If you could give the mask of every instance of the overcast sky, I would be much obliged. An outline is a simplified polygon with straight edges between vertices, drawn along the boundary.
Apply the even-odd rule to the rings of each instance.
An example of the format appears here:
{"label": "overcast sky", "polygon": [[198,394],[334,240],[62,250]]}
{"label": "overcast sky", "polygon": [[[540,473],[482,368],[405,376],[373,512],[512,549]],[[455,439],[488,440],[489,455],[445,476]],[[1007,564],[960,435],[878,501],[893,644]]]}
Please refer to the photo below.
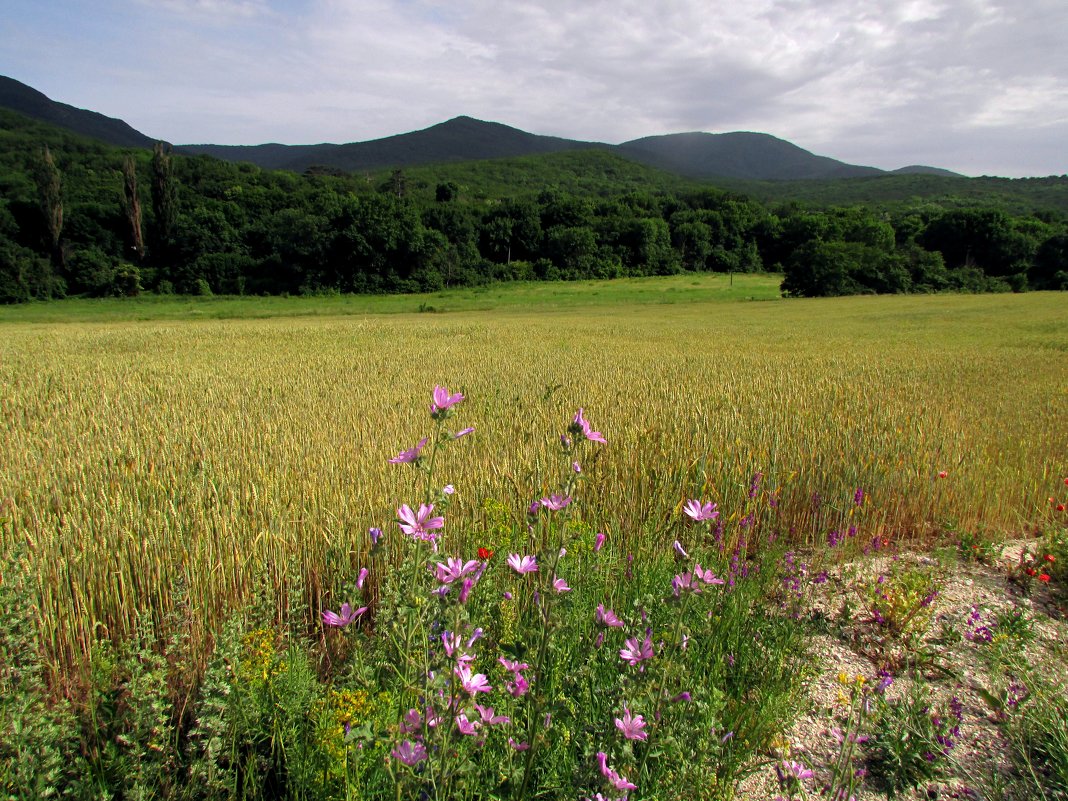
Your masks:
{"label": "overcast sky", "polygon": [[1068,173],[1068,0],[445,0],[4,0],[0,9],[0,73],[28,84],[55,100],[120,118],[149,136],[181,144],[307,143],[360,141],[416,130],[463,114],[543,134],[614,143],[643,136],[688,131],[761,131],[786,139],[820,155],[890,169],[912,164],[936,165],[971,175],[1031,176]]}

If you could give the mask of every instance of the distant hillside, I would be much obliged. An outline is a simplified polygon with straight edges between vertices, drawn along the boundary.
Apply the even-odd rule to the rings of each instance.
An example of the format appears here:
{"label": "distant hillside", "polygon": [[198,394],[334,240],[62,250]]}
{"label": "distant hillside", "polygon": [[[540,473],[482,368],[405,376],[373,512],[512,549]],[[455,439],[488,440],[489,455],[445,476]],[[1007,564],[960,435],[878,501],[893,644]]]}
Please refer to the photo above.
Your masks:
{"label": "distant hillside", "polygon": [[[596,149],[617,154],[640,163],[690,179],[736,179],[762,181],[820,180],[887,175],[884,171],[871,167],[852,165],[812,153],[789,142],[764,133],[682,133],[636,139],[617,146],[533,134],[506,125],[461,116],[427,128],[370,141],[341,144],[287,145],[274,143],[250,146],[235,146],[204,144],[179,146],[176,151],[192,154],[204,154],[232,162],[249,162],[266,169],[284,169],[302,173],[312,168],[355,173],[428,165],[522,157]],[[15,80],[0,76],[0,106],[98,140],[121,147],[151,147],[155,141],[121,121],[50,100],[43,94]],[[935,167],[909,166],[895,172],[903,174],[955,175]]]}
{"label": "distant hillside", "polygon": [[738,132],[719,134],[695,132],[641,138],[618,145],[622,153],[645,163],[693,178],[723,177],[756,180],[779,180],[858,177],[883,173],[877,168],[851,165],[826,157],[815,155],[791,143],[763,133]]}
{"label": "distant hillside", "polygon": [[144,135],[121,120],[54,101],[35,89],[5,76],[0,76],[0,106],[18,112],[34,119],[56,125],[77,133],[120,147],[140,147],[151,148],[156,140]]}
{"label": "distant hillside", "polygon": [[501,124],[461,116],[422,130],[369,141],[344,144],[232,146],[206,145],[182,145],[183,152],[206,154],[232,161],[249,161],[265,168],[278,168],[302,172],[312,166],[338,168],[349,172],[370,171],[385,168],[524,156],[569,150],[610,147],[606,145],[532,134]]}
{"label": "distant hillside", "polygon": [[718,179],[717,185],[765,202],[799,202],[815,208],[858,205],[893,208],[928,206],[941,209],[972,207],[998,208],[1014,214],[1052,213],[1063,219],[1068,213],[1068,177],[1021,178],[971,177],[917,171],[910,173],[886,173],[874,176],[837,180],[753,181],[734,179]]}
{"label": "distant hillside", "polygon": [[910,165],[891,171],[891,172],[898,175],[913,174],[936,175],[946,177],[966,177],[961,174],[945,169],[921,165]]}

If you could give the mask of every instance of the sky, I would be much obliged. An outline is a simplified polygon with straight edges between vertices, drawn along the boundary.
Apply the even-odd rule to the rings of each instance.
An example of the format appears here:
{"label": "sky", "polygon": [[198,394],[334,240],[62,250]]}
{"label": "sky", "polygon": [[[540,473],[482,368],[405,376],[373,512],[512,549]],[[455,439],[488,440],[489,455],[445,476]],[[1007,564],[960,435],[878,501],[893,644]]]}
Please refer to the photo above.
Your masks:
{"label": "sky", "polygon": [[886,169],[925,163],[970,175],[1043,176],[1068,172],[1068,0],[473,0],[5,0],[0,8],[0,73],[27,84],[55,100],[122,119],[148,136],[180,144],[298,144],[362,141],[424,128],[460,115],[499,122],[530,132],[613,144],[644,136],[691,131],[758,131],[781,137],[817,154]]}

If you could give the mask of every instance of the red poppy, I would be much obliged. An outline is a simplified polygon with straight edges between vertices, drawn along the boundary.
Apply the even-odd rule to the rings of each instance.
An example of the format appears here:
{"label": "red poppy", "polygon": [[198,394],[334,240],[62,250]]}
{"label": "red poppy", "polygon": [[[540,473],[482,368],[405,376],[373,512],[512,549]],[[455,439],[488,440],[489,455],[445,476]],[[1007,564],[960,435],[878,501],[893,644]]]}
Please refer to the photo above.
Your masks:
{"label": "red poppy", "polygon": [[477,554],[480,559],[485,560],[492,558],[494,552],[491,550],[484,547],[478,547]]}
{"label": "red poppy", "polygon": [[939,478],[946,478],[948,475],[948,471],[943,470],[938,473]]}
{"label": "red poppy", "polygon": [[1024,572],[1029,576],[1035,576],[1037,571],[1033,568],[1031,567],[1027,567]]}
{"label": "red poppy", "polygon": [[1040,575],[1039,574],[1038,578],[1040,581],[1048,583],[1050,580],[1050,576],[1044,573]]}
{"label": "red poppy", "polygon": [[1047,554],[1044,558],[1047,562],[1053,563],[1056,561],[1055,556],[1051,554]]}
{"label": "red poppy", "polygon": [[1065,506],[1062,502],[1062,504],[1058,504],[1055,509],[1059,512],[1065,511]]}

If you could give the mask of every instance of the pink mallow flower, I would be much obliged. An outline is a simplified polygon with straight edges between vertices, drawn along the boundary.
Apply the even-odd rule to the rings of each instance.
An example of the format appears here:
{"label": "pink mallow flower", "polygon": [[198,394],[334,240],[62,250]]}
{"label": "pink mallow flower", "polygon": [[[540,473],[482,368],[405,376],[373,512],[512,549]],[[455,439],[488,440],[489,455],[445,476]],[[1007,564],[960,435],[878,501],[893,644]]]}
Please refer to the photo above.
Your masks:
{"label": "pink mallow flower", "polygon": [[571,588],[567,585],[566,580],[554,576],[553,585],[554,590],[558,593],[570,592]]}
{"label": "pink mallow flower", "polygon": [[450,394],[447,388],[436,385],[433,391],[430,409],[431,415],[435,417],[441,413],[446,411],[456,404],[464,400],[464,395],[460,393]]}
{"label": "pink mallow flower", "polygon": [[540,499],[540,504],[551,511],[559,511],[565,508],[570,504],[572,500],[571,496],[563,496],[559,494],[554,494]]}
{"label": "pink mallow flower", "polygon": [[510,718],[506,716],[495,715],[494,707],[485,707],[478,704],[473,705],[479,713],[481,718],[481,722],[486,725],[492,725],[505,724],[510,722]]}
{"label": "pink mallow flower", "polygon": [[428,757],[428,753],[425,747],[421,743],[405,740],[392,750],[392,756],[404,764],[409,766],[413,766],[422,761],[425,761]]}
{"label": "pink mallow flower", "polygon": [[725,581],[716,577],[714,573],[711,569],[703,570],[698,561],[695,565],[694,570],[694,576],[702,580],[705,584],[716,585],[721,585],[725,584]]}
{"label": "pink mallow flower", "polygon": [[696,522],[711,521],[716,519],[719,515],[717,508],[717,504],[713,502],[704,503],[700,500],[692,499],[687,501],[683,509],[684,513]]}
{"label": "pink mallow flower", "polygon": [[460,680],[462,688],[468,693],[473,696],[479,692],[490,692],[492,688],[489,684],[485,675],[480,673],[472,674],[469,664],[462,664],[453,670]]}
{"label": "pink mallow flower", "polygon": [[638,665],[643,661],[650,659],[653,655],[651,636],[648,632],[643,642],[639,645],[637,638],[628,638],[625,642],[625,647],[619,651],[620,658],[632,666]]}
{"label": "pink mallow flower", "polygon": [[611,609],[606,609],[603,604],[599,604],[596,609],[595,618],[597,623],[606,627],[610,627],[623,628],[625,624]]}
{"label": "pink mallow flower", "polygon": [[607,754],[604,752],[598,752],[596,756],[601,773],[616,790],[631,790],[638,789],[636,785],[630,782],[607,765]]}
{"label": "pink mallow flower", "polygon": [[432,517],[434,504],[421,504],[418,511],[414,511],[406,504],[402,504],[396,512],[399,519],[399,528],[414,539],[426,541],[436,545],[435,540],[436,536],[433,532],[444,527],[444,517]]}
{"label": "pink mallow flower", "polygon": [[596,535],[592,552],[596,553],[600,551],[604,545],[606,540],[606,535],[600,532]]}
{"label": "pink mallow flower", "polygon": [[325,610],[322,614],[323,623],[328,626],[337,627],[343,627],[350,624],[366,611],[368,607],[363,607],[353,610],[348,602],[342,605],[339,614],[329,610]]}
{"label": "pink mallow flower", "polygon": [[407,450],[403,450],[396,456],[388,460],[391,464],[401,464],[414,463],[419,460],[421,451],[429,439],[424,437],[412,448]]}
{"label": "pink mallow flower", "polygon": [[518,574],[523,575],[538,571],[535,557],[531,555],[523,556],[522,557],[518,554],[509,554],[507,560],[507,564],[513,568]]}
{"label": "pink mallow flower", "polygon": [[591,430],[591,424],[584,417],[584,411],[581,407],[573,418],[571,429],[574,434],[581,433],[588,440],[605,444],[607,441],[601,432]]}
{"label": "pink mallow flower", "polygon": [[624,707],[623,717],[614,719],[615,725],[623,734],[627,739],[645,741],[649,735],[644,730],[646,723],[641,715],[633,716],[628,708]]}
{"label": "pink mallow flower", "polygon": [[468,721],[466,714],[462,713],[455,717],[456,726],[462,735],[475,735],[477,728],[481,725],[480,721]]}
{"label": "pink mallow flower", "polygon": [[470,560],[465,563],[459,558],[448,557],[445,563],[437,563],[435,575],[438,581],[445,584],[449,584],[469,574],[478,568],[480,563],[476,560]]}

